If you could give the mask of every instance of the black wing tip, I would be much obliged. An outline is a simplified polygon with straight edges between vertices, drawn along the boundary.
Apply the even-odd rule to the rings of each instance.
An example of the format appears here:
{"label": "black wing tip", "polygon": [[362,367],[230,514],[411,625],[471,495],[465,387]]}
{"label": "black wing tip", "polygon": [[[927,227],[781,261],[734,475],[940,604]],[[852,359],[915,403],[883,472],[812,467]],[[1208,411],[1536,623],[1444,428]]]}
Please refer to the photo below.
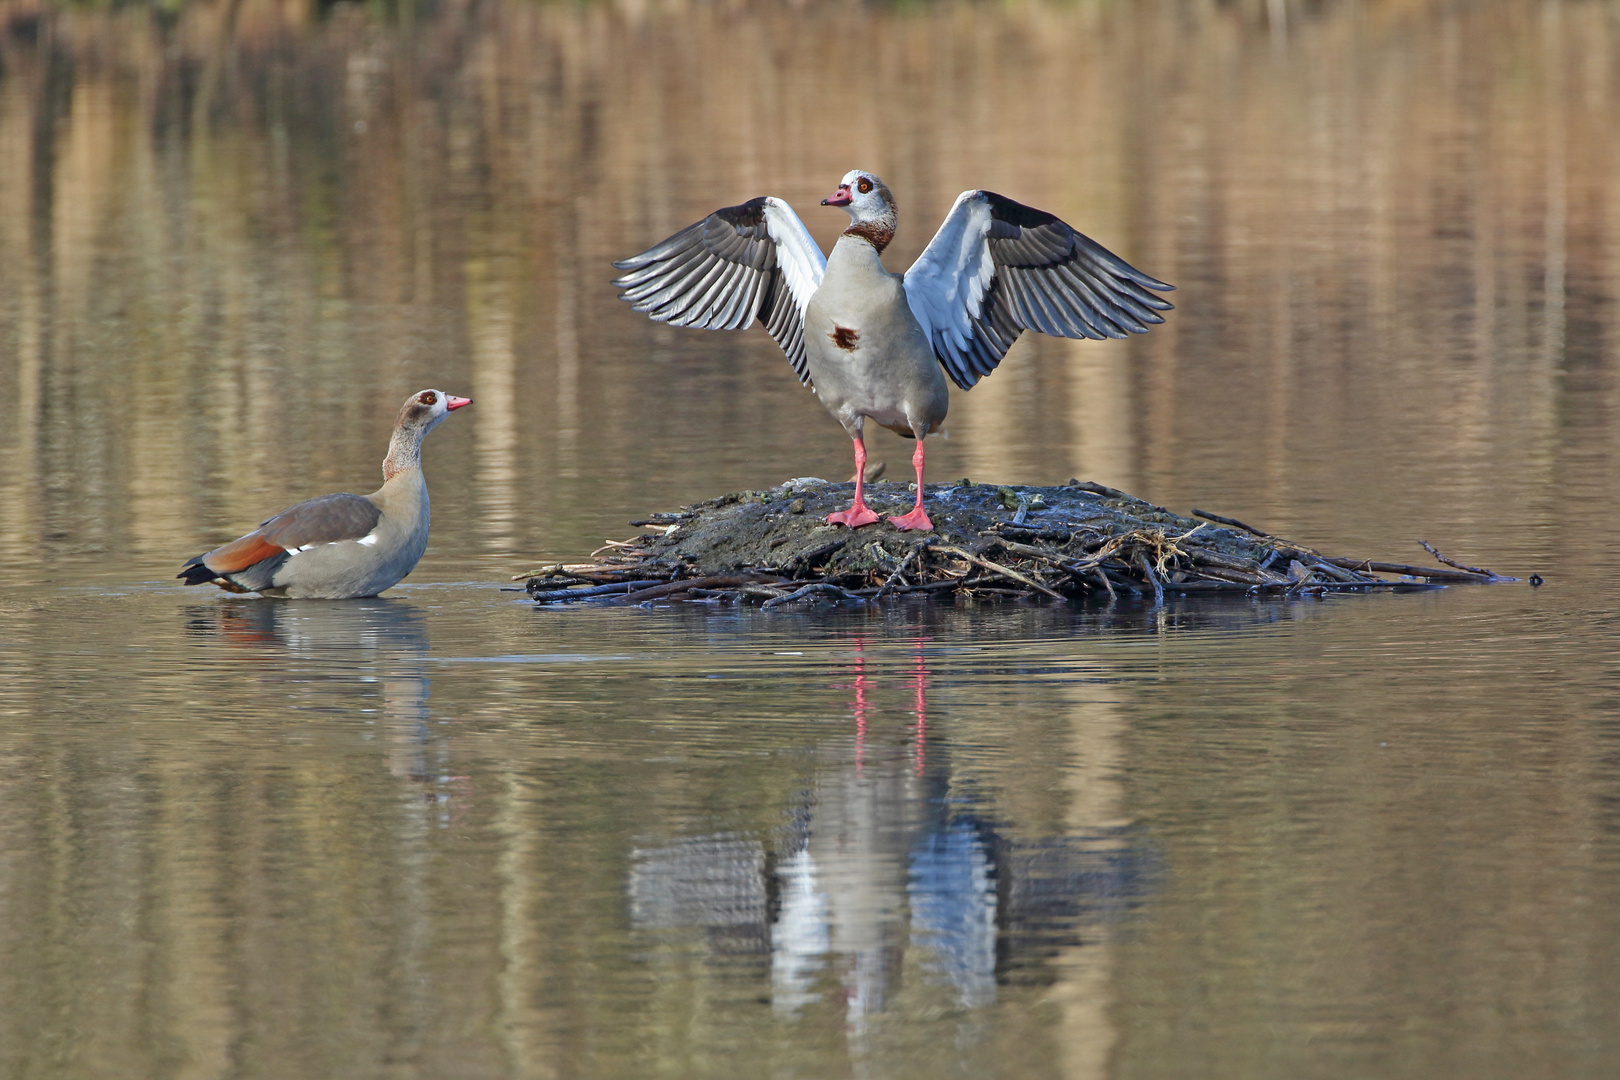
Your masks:
{"label": "black wing tip", "polygon": [[989,190],[981,189],[976,193],[988,203],[993,218],[1023,228],[1035,228],[1062,220],[1055,215],[1019,202],[1011,198]]}
{"label": "black wing tip", "polygon": [[180,574],[176,575],[177,579],[183,580],[186,585],[199,585],[207,583],[222,577],[201,563],[204,556],[197,556],[185,564]]}
{"label": "black wing tip", "polygon": [[734,226],[757,226],[764,222],[764,213],[768,196],[757,196],[734,206],[723,207],[713,212],[709,217],[717,217]]}

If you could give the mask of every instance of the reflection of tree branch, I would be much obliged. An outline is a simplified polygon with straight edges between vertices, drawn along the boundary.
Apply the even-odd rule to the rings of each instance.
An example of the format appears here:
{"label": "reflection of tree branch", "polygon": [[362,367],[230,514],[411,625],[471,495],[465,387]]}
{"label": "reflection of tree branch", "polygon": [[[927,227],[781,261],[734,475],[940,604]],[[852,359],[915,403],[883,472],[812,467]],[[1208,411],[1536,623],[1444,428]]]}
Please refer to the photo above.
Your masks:
{"label": "reflection of tree branch", "polygon": [[212,114],[214,100],[220,85],[225,64],[236,55],[236,25],[243,0],[229,0],[221,21],[221,27],[214,47],[208,51],[204,68],[192,106],[191,129],[194,137],[206,131]]}

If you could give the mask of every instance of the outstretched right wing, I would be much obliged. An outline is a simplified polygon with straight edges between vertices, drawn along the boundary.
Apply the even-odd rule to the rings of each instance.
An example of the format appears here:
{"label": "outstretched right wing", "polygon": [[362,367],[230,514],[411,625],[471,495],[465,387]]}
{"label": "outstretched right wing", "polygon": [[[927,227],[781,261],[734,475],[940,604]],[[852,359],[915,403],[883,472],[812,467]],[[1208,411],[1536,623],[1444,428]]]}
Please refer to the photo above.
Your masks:
{"label": "outstretched right wing", "polygon": [[612,283],[635,309],[662,323],[711,329],[743,329],[759,317],[805,384],[809,383],[803,340],[804,311],[825,274],[826,258],[787,202],[771,197],[756,197],[741,205],[720,209],[639,255],[612,264],[625,273]]}
{"label": "outstretched right wing", "polygon": [[950,378],[965,391],[994,369],[1025,328],[1065,338],[1124,338],[1129,333],[1144,333],[1173,306],[1148,290],[1167,291],[1174,287],[1149,276],[1054,216],[988,190],[963,191],[931,242],[903,277],[908,303]]}

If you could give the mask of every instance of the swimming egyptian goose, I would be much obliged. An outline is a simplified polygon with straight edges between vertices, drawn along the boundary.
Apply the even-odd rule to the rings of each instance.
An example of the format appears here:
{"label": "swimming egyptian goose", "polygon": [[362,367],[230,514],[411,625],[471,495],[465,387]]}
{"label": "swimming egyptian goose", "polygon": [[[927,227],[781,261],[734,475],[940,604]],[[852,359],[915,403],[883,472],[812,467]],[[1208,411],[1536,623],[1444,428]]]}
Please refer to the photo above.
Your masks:
{"label": "swimming egyptian goose", "polygon": [[383,464],[384,485],[371,495],[333,494],[304,501],[264,521],[258,529],[188,561],[179,576],[188,586],[213,582],[228,591],[300,598],[343,599],[374,596],[407,577],[425,551],[429,532],[429,498],[419,458],[423,438],[451,412],[472,402],[431,388],[410,397],[401,409]]}
{"label": "swimming egyptian goose", "polygon": [[961,193],[929,245],[903,276],[886,272],[879,257],[896,232],[897,208],[888,187],[872,173],[853,169],[821,205],[842,207],[853,219],[826,259],[791,206],[768,196],[718,210],[637,256],[612,264],[625,273],[613,282],[623,298],[658,322],[712,329],[742,329],[759,317],[793,366],[853,439],[856,468],[853,506],[826,519],[853,528],[879,520],[863,501],[865,419],[916,440],[917,500],[912,512],[888,520],[900,530],[933,528],[923,506],[924,436],[939,429],[949,405],[946,375],[964,391],[992,371],[1024,328],[1066,338],[1120,338],[1149,330],[1172,305],[1148,291],[1174,288],[1141,272],[1051,214],[983,189]]}

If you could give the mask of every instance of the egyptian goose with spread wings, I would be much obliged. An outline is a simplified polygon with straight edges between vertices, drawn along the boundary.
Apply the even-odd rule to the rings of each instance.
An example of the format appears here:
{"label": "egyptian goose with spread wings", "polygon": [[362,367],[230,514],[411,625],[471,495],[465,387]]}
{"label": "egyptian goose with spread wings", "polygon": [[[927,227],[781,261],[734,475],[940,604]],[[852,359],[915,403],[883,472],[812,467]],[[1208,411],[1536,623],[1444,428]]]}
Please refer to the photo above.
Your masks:
{"label": "egyptian goose with spread wings", "polygon": [[854,528],[879,520],[863,501],[865,419],[917,440],[913,459],[918,495],[912,512],[888,519],[900,530],[933,528],[923,506],[924,436],[939,429],[949,406],[946,376],[964,391],[992,371],[1025,328],[1066,338],[1121,338],[1150,329],[1172,305],[1152,293],[1174,288],[1139,271],[1056,217],[984,189],[961,193],[932,241],[904,275],[887,273],[879,257],[894,235],[898,213],[890,190],[872,173],[853,169],[822,205],[842,207],[853,219],[826,259],[788,203],[770,196],[718,210],[640,255],[612,264],[626,273],[613,282],[623,298],[658,322],[712,329],[743,329],[759,318],[800,375],[853,439],[856,468],[854,505],[827,520]]}
{"label": "egyptian goose with spread wings", "polygon": [[451,412],[472,402],[431,388],[412,396],[401,409],[383,465],[384,485],[371,495],[331,494],[304,501],[266,520],[254,531],[188,561],[179,576],[188,586],[213,582],[226,590],[296,598],[341,599],[375,596],[408,576],[425,551],[429,532],[429,499],[420,461],[421,441]]}

